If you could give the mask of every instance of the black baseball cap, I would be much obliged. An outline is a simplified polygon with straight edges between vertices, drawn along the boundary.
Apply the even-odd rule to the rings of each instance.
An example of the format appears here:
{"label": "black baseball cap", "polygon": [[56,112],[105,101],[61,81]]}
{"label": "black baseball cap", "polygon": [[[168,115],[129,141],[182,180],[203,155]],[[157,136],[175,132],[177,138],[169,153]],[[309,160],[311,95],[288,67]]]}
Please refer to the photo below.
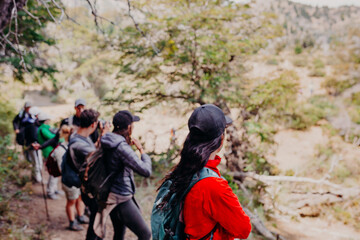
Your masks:
{"label": "black baseball cap", "polygon": [[137,116],[130,114],[132,113],[126,110],[122,110],[122,111],[117,112],[114,117],[113,120],[114,129],[120,130],[128,128],[129,124],[130,126],[132,122],[136,122],[140,120],[141,119]]}
{"label": "black baseball cap", "polygon": [[195,109],[188,121],[188,126],[191,134],[206,140],[211,140],[216,138],[223,134],[225,130],[226,126],[232,123],[232,119],[226,116],[221,109],[216,106],[212,104],[205,104]]}

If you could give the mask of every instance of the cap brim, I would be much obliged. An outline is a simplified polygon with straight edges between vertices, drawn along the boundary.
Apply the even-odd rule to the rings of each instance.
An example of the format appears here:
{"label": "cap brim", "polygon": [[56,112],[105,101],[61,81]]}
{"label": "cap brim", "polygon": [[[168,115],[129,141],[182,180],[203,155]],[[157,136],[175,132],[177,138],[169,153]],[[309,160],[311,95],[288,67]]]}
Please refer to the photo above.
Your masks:
{"label": "cap brim", "polygon": [[138,116],[133,115],[133,122],[135,122],[140,121],[140,117]]}
{"label": "cap brim", "polygon": [[226,125],[229,125],[233,123],[233,121],[230,117],[226,116],[225,115]]}
{"label": "cap brim", "polygon": [[86,106],[86,103],[84,103],[80,102],[82,103],[78,103],[74,106],[76,107],[81,106],[79,105]]}

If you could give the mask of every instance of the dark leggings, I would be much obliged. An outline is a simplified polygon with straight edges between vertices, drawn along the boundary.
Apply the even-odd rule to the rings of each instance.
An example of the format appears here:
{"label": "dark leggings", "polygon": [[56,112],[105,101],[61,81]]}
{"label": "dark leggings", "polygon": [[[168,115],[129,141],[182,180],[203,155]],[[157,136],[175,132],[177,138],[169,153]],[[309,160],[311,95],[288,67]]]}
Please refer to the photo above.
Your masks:
{"label": "dark leggings", "polygon": [[126,227],[136,234],[139,240],[149,240],[151,237],[151,232],[141,215],[140,209],[135,202],[133,198],[123,203],[120,203],[110,214],[110,215],[114,229],[114,240],[122,240],[124,239]]}
{"label": "dark leggings", "polygon": [[98,207],[97,203],[95,199],[91,199],[85,194],[81,192],[81,196],[84,203],[89,209],[90,210],[89,223],[87,232],[86,236],[86,240],[101,240],[95,233],[93,229],[93,226]]}

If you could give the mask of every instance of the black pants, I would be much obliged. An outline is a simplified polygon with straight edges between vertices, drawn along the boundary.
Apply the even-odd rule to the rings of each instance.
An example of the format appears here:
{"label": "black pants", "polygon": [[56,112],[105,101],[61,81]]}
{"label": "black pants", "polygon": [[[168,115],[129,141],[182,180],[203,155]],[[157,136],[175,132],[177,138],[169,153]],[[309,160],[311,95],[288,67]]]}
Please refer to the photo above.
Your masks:
{"label": "black pants", "polygon": [[90,211],[89,223],[87,232],[86,236],[86,240],[101,240],[95,233],[93,227],[94,222],[96,214],[98,209],[98,205],[95,199],[93,199],[89,198],[85,193],[84,195],[81,191],[81,196],[84,203],[89,209]]}
{"label": "black pants", "polygon": [[110,215],[114,229],[114,240],[122,240],[124,239],[126,227],[136,234],[139,240],[150,240],[151,236],[151,232],[141,215],[140,209],[135,202],[133,198],[127,201],[118,205],[110,214]]}

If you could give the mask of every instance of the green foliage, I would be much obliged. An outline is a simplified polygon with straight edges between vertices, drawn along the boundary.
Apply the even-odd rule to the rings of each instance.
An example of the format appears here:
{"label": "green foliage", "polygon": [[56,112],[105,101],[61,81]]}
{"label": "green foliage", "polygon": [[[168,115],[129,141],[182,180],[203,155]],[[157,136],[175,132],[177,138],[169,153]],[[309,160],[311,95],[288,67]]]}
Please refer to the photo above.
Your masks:
{"label": "green foliage", "polygon": [[326,75],[326,74],[323,70],[319,69],[313,69],[309,74],[310,77],[325,77]]}
{"label": "green foliage", "polygon": [[323,70],[325,66],[322,60],[320,59],[314,59],[313,64],[313,66],[311,72],[309,74],[310,77],[325,77],[326,74],[324,70]]}
{"label": "green foliage", "polygon": [[294,49],[295,54],[301,54],[303,50],[301,46],[299,45],[297,45]]}
{"label": "green foliage", "polygon": [[[31,16],[22,10],[18,11],[17,25],[18,33],[21,37],[18,37],[19,44],[24,50],[22,54],[19,54],[17,48],[17,41],[14,34],[9,34],[8,39],[12,44],[6,44],[5,52],[5,56],[0,59],[0,63],[6,63],[13,66],[14,70],[14,74],[16,78],[23,81],[24,80],[23,75],[27,71],[34,75],[38,79],[44,76],[48,76],[56,86],[56,81],[54,77],[56,70],[54,66],[48,64],[46,60],[41,57],[38,51],[34,51],[34,48],[36,48],[42,43],[50,46],[55,44],[55,40],[47,36],[44,31],[43,31],[49,21],[53,21],[46,7],[39,2],[34,0],[28,0],[26,9],[35,17]],[[61,11],[55,6],[53,2],[48,2],[49,10],[52,14],[55,17],[59,16]],[[14,27],[14,22],[3,30],[4,35],[6,35],[10,32],[15,32]],[[24,65],[27,67],[25,71]]]}
{"label": "green foliage", "polygon": [[[153,47],[145,42],[134,26],[128,26],[122,30],[133,34],[121,34],[118,45],[120,51],[125,52],[115,64],[120,66],[119,79],[126,78],[133,79],[133,83],[129,84],[119,81],[122,90],[110,94],[106,94],[105,103],[124,102],[136,105],[139,111],[161,101],[167,101],[181,99],[190,104],[217,103],[238,104],[242,102],[242,94],[243,86],[242,75],[243,69],[241,56],[253,54],[267,45],[267,39],[282,35],[282,28],[272,24],[275,15],[266,15],[263,20],[263,25],[254,32],[250,21],[244,20],[252,17],[239,14],[249,6],[236,5],[229,1],[209,1],[205,3],[201,1],[158,1],[169,9],[162,14],[147,12],[147,23],[139,24],[139,28],[143,30],[147,36],[155,35],[154,45],[161,51],[157,56]],[[134,6],[141,9],[143,2],[133,1]],[[238,34],[248,28],[245,34]],[[123,89],[127,89],[127,94],[123,94]]]}
{"label": "green foliage", "polygon": [[[18,152],[11,148],[12,144],[12,140],[11,135],[7,135],[0,138],[0,155],[1,159],[0,160],[1,165],[0,166],[0,181],[1,189],[5,190],[4,187],[8,186],[8,184],[15,183],[23,187],[28,179],[27,177],[20,177],[19,174],[20,169],[27,167],[27,164],[20,163]],[[8,194],[6,192],[0,192],[0,197],[4,197],[4,194]]]}
{"label": "green foliage", "polygon": [[254,88],[249,91],[249,97],[247,101],[247,111],[251,112],[255,112],[259,111],[260,115],[272,118],[271,120],[275,120],[275,116],[283,116],[290,113],[294,112],[296,97],[299,88],[298,83],[298,79],[297,75],[293,72],[288,71],[282,74],[280,77],[273,80],[266,81],[264,84],[261,84]]}
{"label": "green foliage", "polygon": [[300,105],[296,114],[298,118],[292,122],[291,127],[298,130],[302,130],[314,125],[320,120],[332,116],[336,113],[336,109],[334,104],[327,97],[323,96],[313,96],[305,103]]}
{"label": "green foliage", "polygon": [[12,122],[12,120],[15,116],[16,115],[15,110],[11,103],[8,101],[1,98],[0,99],[0,137],[3,137],[9,134],[13,131]]}
{"label": "green foliage", "polygon": [[265,62],[269,65],[278,65],[278,63],[277,59],[273,58],[268,60]]}
{"label": "green foliage", "polygon": [[344,79],[339,79],[332,77],[331,78],[327,78],[325,82],[322,85],[329,93],[334,95],[338,95],[345,91],[345,90],[350,88],[359,82],[359,79],[352,78],[343,80]]}
{"label": "green foliage", "polygon": [[20,220],[12,211],[11,205],[15,198],[29,201],[28,195],[30,191],[27,191],[26,187],[30,180],[28,176],[22,174],[29,167],[29,163],[25,162],[19,155],[19,153],[13,147],[12,138],[9,134],[5,136],[0,136],[0,217],[2,222],[2,226],[0,229],[0,235],[5,239],[11,239],[8,237],[20,235],[18,239],[25,239],[18,228],[22,227],[23,223],[18,224]]}
{"label": "green foliage", "polygon": [[299,67],[306,67],[308,63],[306,58],[301,57],[303,58],[301,58],[297,57],[293,62],[294,66]]}
{"label": "green foliage", "polygon": [[259,153],[257,152],[253,152],[247,151],[246,154],[246,158],[247,162],[245,169],[245,171],[254,171],[260,174],[262,174],[269,175],[271,171],[271,167],[272,167],[267,161],[265,157],[266,156],[259,155]]}
{"label": "green foliage", "polygon": [[176,145],[171,145],[166,152],[158,153],[153,152],[148,154],[151,156],[152,162],[152,168],[153,172],[151,178],[157,180],[158,180],[162,179],[165,175],[175,164],[174,165],[174,160],[179,156],[180,146]]}
{"label": "green foliage", "polygon": [[254,134],[260,137],[260,141],[263,142],[273,143],[273,141],[272,137],[275,132],[273,128],[272,129],[269,125],[250,120],[245,122],[245,126],[248,134]]}
{"label": "green foliage", "polygon": [[325,67],[325,65],[322,60],[317,58],[318,59],[314,59],[313,64],[314,64],[314,68],[316,69],[320,69]]}
{"label": "green foliage", "polygon": [[360,124],[360,99],[359,101],[360,96],[360,92],[356,93],[353,93],[350,98],[351,99],[346,99],[345,101],[347,104],[347,110],[353,122]]}

